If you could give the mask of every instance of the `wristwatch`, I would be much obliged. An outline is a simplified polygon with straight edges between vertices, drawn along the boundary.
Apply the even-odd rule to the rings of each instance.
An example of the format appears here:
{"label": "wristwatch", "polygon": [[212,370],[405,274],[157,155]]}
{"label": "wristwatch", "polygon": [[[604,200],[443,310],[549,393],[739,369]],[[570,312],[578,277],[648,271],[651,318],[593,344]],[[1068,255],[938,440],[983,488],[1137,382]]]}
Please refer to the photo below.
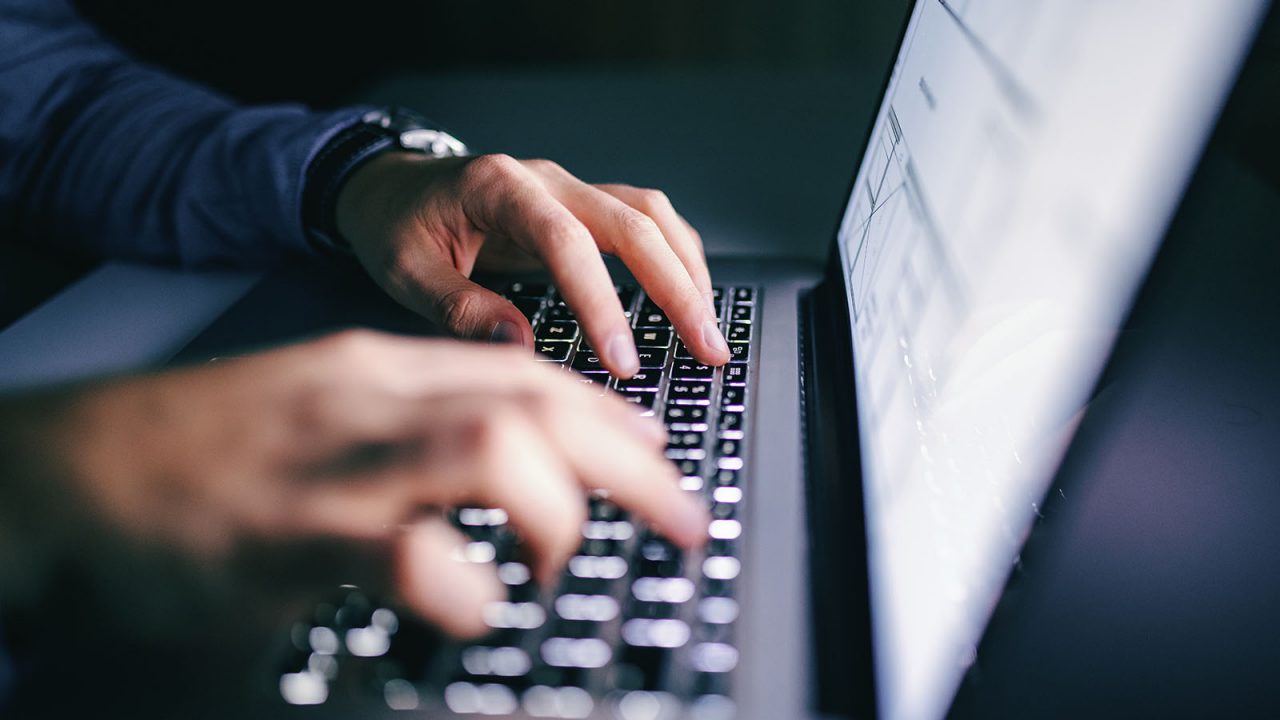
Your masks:
{"label": "wristwatch", "polygon": [[313,158],[306,171],[302,207],[302,220],[309,239],[317,246],[331,250],[349,251],[349,245],[336,228],[336,200],[344,184],[359,167],[380,154],[390,151],[406,151],[439,158],[469,155],[467,147],[455,137],[434,127],[421,115],[402,108],[384,108],[367,112],[355,123],[334,135]]}

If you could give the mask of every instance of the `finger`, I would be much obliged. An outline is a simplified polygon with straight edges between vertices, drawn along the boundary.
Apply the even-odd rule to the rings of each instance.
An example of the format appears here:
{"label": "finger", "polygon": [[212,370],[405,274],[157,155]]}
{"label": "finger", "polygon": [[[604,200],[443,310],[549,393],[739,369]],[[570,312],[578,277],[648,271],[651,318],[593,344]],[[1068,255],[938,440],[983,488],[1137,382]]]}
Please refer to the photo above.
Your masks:
{"label": "finger", "polygon": [[654,301],[664,309],[686,344],[698,359],[709,364],[723,364],[729,360],[729,350],[705,296],[694,282],[685,266],[652,218],[609,194],[575,179],[555,181],[554,187],[557,196],[590,230],[601,250],[621,258]]}
{"label": "finger", "polygon": [[545,420],[541,423],[580,481],[586,488],[605,492],[609,500],[635,513],[656,530],[685,547],[695,547],[705,540],[709,521],[705,508],[692,496],[678,487],[679,472],[654,446],[627,432],[619,424],[604,420],[610,411],[608,398],[591,397],[582,402],[543,402],[540,411]]}
{"label": "finger", "polygon": [[585,498],[573,476],[573,472],[523,411],[507,402],[496,409],[488,409],[472,423],[466,451],[470,458],[465,500],[506,510],[512,526],[533,554],[536,576],[544,583],[552,582],[580,542],[579,529],[586,517]]}
{"label": "finger", "polygon": [[480,286],[461,274],[447,258],[435,258],[391,274],[383,280],[385,290],[397,301],[431,320],[457,337],[506,344],[514,344],[533,348],[533,336],[529,323],[511,302],[494,292]]}
{"label": "finger", "polygon": [[675,209],[666,194],[656,190],[635,188],[627,185],[606,184],[595,186],[652,218],[686,269],[701,294],[714,312],[712,283],[700,235]]}
{"label": "finger", "polygon": [[429,517],[415,523],[405,530],[398,543],[396,558],[396,589],[400,598],[406,605],[449,634],[465,638],[477,637],[490,631],[484,620],[483,612],[486,605],[504,599],[505,591],[491,565],[467,562],[461,558],[466,539],[439,517]]}
{"label": "finger", "polygon": [[[484,232],[503,234],[539,257],[550,272],[567,304],[574,310],[593,348],[600,352],[603,364],[616,375],[629,378],[640,368],[631,331],[596,241],[588,230],[531,172],[515,161],[507,158],[514,165],[502,171],[509,174],[505,182],[476,183],[481,190],[478,196],[470,198],[467,207],[472,222]],[[507,165],[505,161],[493,160],[491,164]]]}

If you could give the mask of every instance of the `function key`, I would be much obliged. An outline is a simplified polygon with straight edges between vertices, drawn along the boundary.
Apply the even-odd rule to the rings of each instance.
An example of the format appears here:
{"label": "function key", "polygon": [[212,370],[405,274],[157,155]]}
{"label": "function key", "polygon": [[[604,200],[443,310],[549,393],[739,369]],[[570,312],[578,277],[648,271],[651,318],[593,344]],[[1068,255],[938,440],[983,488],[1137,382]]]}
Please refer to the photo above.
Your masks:
{"label": "function key", "polygon": [[670,329],[642,328],[634,330],[634,336],[636,347],[655,348],[666,348],[670,346],[672,341],[672,333]]}
{"label": "function key", "polygon": [[539,341],[535,345],[539,360],[562,363],[567,361],[572,351],[572,343],[568,342],[544,341]]}
{"label": "function key", "polygon": [[730,343],[745,343],[750,340],[751,328],[751,324],[739,323],[730,323],[726,336],[726,340]]}
{"label": "function key", "polygon": [[733,305],[747,305],[754,304],[755,300],[755,289],[748,287],[740,287],[733,290]]}
{"label": "function key", "polygon": [[543,322],[536,330],[535,337],[537,341],[572,341],[577,339],[579,331],[578,323],[570,321]]}
{"label": "function key", "polygon": [[752,323],[754,306],[746,305],[737,305],[732,308],[730,315],[730,322]]}

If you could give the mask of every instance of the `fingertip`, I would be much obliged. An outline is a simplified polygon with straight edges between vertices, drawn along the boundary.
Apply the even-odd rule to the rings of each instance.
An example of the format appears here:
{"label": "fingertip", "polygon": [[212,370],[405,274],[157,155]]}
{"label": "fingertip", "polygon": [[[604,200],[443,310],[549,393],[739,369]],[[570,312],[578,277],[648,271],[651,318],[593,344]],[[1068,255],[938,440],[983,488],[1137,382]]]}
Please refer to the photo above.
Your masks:
{"label": "fingertip", "polygon": [[446,633],[459,638],[474,638],[488,633],[491,629],[485,621],[485,606],[505,598],[505,591],[491,564],[466,561],[462,550],[464,538],[440,519],[430,519],[419,522],[407,530],[402,540],[397,578],[399,594],[407,605]]}
{"label": "fingertip", "polygon": [[495,323],[491,332],[489,341],[493,344],[516,345],[530,349],[532,348],[532,332],[527,323],[518,323],[511,319],[501,319]]}
{"label": "fingertip", "polygon": [[728,362],[730,358],[730,351],[717,321],[709,318],[702,323],[701,330],[701,337],[702,343],[708,354],[709,364],[722,365]]}
{"label": "fingertip", "polygon": [[640,362],[633,338],[629,332],[618,332],[613,335],[605,345],[604,356],[615,376],[625,379],[630,378],[640,370]]}

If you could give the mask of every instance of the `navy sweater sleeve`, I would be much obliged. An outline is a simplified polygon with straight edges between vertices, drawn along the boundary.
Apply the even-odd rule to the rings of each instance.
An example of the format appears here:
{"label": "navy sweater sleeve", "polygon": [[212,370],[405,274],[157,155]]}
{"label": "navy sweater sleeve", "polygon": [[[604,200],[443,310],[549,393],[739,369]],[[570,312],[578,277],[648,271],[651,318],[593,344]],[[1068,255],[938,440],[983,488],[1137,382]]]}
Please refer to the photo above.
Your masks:
{"label": "navy sweater sleeve", "polygon": [[134,61],[87,24],[62,0],[0,0],[0,227],[18,237],[50,244],[81,255],[203,266],[263,266],[291,253],[310,252],[301,221],[303,182],[307,164],[327,139],[360,117],[364,107],[319,114],[297,105],[241,106],[220,95]]}

